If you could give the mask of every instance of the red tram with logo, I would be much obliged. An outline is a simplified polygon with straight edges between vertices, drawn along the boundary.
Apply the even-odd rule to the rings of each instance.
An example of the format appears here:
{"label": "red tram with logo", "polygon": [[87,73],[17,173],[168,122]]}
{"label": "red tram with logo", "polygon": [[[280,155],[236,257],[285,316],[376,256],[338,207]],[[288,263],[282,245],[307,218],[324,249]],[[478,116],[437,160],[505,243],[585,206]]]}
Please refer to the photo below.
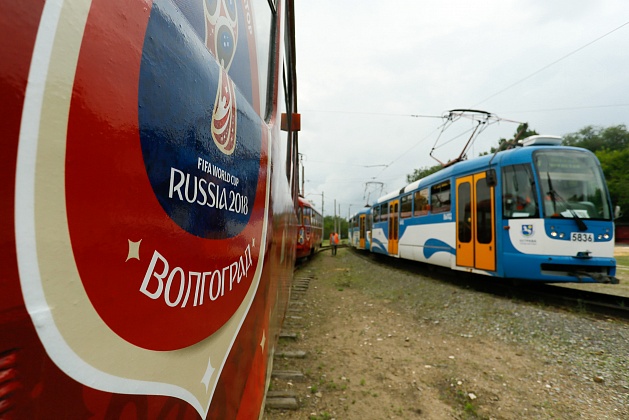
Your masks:
{"label": "red tram with logo", "polygon": [[286,310],[295,257],[298,174],[296,163],[299,120],[297,113],[293,0],[30,0],[0,2],[0,91],[2,139],[0,225],[0,418],[258,418],[263,407],[275,346]]}
{"label": "red tram with logo", "polygon": [[323,237],[323,217],[312,205],[309,201],[300,196],[299,198],[297,216],[298,222],[297,233],[296,256],[298,259],[311,257],[316,253],[321,246]]}

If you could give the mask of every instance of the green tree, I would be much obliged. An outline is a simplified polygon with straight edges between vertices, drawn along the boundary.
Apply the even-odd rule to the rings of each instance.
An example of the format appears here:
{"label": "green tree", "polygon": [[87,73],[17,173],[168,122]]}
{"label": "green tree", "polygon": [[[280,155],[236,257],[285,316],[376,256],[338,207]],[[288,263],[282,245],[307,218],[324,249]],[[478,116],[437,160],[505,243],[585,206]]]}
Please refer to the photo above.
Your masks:
{"label": "green tree", "polygon": [[440,164],[430,167],[424,167],[414,170],[412,174],[407,174],[406,179],[409,184],[415,181],[425,177],[442,169],[442,166]]}
{"label": "green tree", "polygon": [[514,146],[516,139],[519,141],[534,135],[538,135],[537,131],[530,129],[528,123],[522,123],[518,125],[518,126],[512,138],[508,139],[502,138],[499,139],[498,146],[497,148],[492,147],[489,152],[492,154],[496,152],[496,150],[503,150]]}
{"label": "green tree", "polygon": [[583,128],[577,132],[565,135],[563,144],[565,145],[585,148],[595,153],[601,164],[614,206],[619,205],[625,216],[620,221],[629,222],[629,188],[629,165],[629,132],[624,124],[603,128],[589,125]]}
{"label": "green tree", "polygon": [[577,132],[565,135],[563,143],[565,145],[585,148],[595,153],[602,149],[611,150],[622,150],[629,147],[629,133],[625,125],[610,126],[606,128],[591,126],[591,125],[583,128]]}
{"label": "green tree", "polygon": [[[328,241],[330,233],[334,231],[334,216],[324,216],[324,226],[323,239]],[[338,232],[341,238],[347,238],[347,235],[349,224],[347,220],[338,216],[337,217],[337,225],[340,221],[340,229]]]}
{"label": "green tree", "polygon": [[629,221],[629,188],[626,187],[629,183],[629,165],[626,164],[629,162],[629,147],[622,150],[611,150],[603,149],[595,153],[601,163],[610,193],[611,198],[614,206],[618,205],[626,216],[621,217],[622,221]]}

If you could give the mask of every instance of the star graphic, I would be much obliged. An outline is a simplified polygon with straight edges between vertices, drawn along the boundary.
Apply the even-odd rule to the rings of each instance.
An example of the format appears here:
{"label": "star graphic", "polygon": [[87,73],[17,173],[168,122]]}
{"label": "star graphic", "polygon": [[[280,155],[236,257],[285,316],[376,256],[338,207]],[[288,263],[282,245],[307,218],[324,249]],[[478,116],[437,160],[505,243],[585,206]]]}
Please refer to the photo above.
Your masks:
{"label": "star graphic", "polygon": [[142,240],[136,242],[129,240],[128,241],[128,255],[125,261],[126,262],[130,259],[134,258],[138,260],[140,260],[139,254],[139,250],[140,246]]}
{"label": "star graphic", "polygon": [[265,331],[263,331],[263,334],[260,345],[262,349],[262,351],[264,351],[264,347],[266,339],[265,335]]}
{"label": "star graphic", "polygon": [[212,359],[208,358],[208,365],[205,373],[201,381],[205,386],[206,388],[206,393],[208,390],[210,381],[215,370],[212,366],[211,364],[211,360]]}

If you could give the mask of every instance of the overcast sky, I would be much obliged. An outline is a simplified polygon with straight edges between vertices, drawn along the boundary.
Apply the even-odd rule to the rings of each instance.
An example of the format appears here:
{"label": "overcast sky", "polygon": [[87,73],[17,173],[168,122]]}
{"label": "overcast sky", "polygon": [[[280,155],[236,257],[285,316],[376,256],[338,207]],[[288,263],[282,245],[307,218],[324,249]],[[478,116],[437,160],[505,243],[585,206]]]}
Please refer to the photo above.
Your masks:
{"label": "overcast sky", "polygon": [[[604,127],[621,124],[629,125],[629,7],[626,0],[454,0],[444,1],[303,0],[296,2],[298,96],[302,127],[299,139],[305,170],[305,196],[320,209],[322,192],[325,200],[325,215],[332,215],[335,198],[344,218],[387,192],[404,187],[406,176],[415,169],[437,164],[429,155],[437,140],[443,120],[439,117],[449,110],[459,108],[482,109],[504,119],[524,122],[541,134],[563,135],[575,132],[588,125]],[[472,120],[460,120],[440,136],[434,155],[444,162],[458,156],[469,136],[456,137],[472,127]],[[518,124],[502,121],[486,128],[467,155],[475,156],[495,146],[501,137],[511,138]]]}

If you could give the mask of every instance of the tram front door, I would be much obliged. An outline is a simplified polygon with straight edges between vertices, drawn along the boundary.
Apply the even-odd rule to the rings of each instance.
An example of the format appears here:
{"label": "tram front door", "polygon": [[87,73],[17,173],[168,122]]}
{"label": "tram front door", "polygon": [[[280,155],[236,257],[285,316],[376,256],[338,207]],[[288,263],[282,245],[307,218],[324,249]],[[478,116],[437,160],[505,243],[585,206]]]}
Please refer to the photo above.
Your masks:
{"label": "tram front door", "polygon": [[456,214],[456,266],[471,267],[482,270],[496,271],[495,236],[495,212],[494,208],[495,202],[494,188],[487,185],[485,172],[456,179],[456,199],[457,203]]}

